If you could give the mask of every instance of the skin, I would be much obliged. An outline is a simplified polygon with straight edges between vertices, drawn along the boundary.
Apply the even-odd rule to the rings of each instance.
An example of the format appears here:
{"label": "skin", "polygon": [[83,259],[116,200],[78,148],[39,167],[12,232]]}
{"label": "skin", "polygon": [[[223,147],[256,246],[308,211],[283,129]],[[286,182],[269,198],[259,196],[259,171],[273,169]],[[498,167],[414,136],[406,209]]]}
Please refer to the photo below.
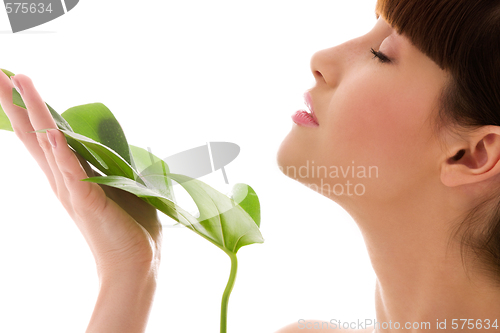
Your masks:
{"label": "skin", "polygon": [[[439,95],[450,76],[380,17],[371,32],[335,47],[316,52],[312,58],[310,66],[317,83],[310,91],[313,109],[320,126],[311,128],[295,124],[280,146],[277,156],[278,165],[285,174],[338,203],[353,217],[362,232],[377,279],[376,310],[378,322],[431,322],[431,331],[436,331],[436,320],[448,322],[447,330],[452,331],[452,319],[500,319],[500,289],[489,276],[483,274],[475,257],[463,266],[459,239],[452,234],[464,214],[476,206],[481,195],[494,193],[491,189],[498,188],[500,165],[500,129],[495,126],[485,126],[473,131],[454,133],[449,126],[438,132],[432,126]],[[345,167],[377,167],[378,175],[364,178],[356,173],[334,177],[324,173],[312,176],[312,165]],[[370,48],[383,52],[392,62],[384,63],[373,57]],[[296,322],[282,329],[279,333],[303,332]],[[358,332],[394,332],[399,330],[373,327]],[[353,184],[362,184],[365,190],[362,195],[355,195]],[[353,332],[327,328],[313,332]],[[309,174],[296,172],[302,166],[309,165]],[[461,150],[466,152],[457,162],[452,158]],[[351,185],[351,194],[347,193],[347,180]]]}
{"label": "skin", "polygon": [[[352,215],[362,232],[377,278],[376,304],[378,322],[434,322],[447,320],[450,331],[452,319],[464,318],[493,320],[500,317],[500,289],[486,276],[481,275],[474,265],[463,267],[458,244],[450,235],[459,217],[476,205],[479,196],[498,186],[500,167],[500,129],[490,125],[458,136],[447,130],[435,136],[429,121],[448,75],[380,18],[372,30],[365,35],[335,47],[318,52],[312,57],[311,68],[317,82],[311,93],[319,127],[309,128],[295,125],[280,147],[277,156],[278,164],[289,176],[306,185],[331,185],[318,191],[342,206]],[[12,104],[12,81],[0,72],[0,103],[10,120],[15,132],[44,172],[54,192],[84,236],[95,258],[100,284],[99,296],[86,332],[144,332],[154,296],[161,251],[161,226],[154,208],[127,192],[79,180],[95,174],[90,167],[69,149],[62,134],[57,130],[34,134],[29,131],[56,127],[46,107],[29,77],[19,74],[13,79],[27,106],[27,111]],[[377,166],[379,177],[363,178],[348,176],[339,178],[292,175],[288,167],[300,167],[309,160],[320,166],[358,166]],[[364,184],[364,195],[337,195],[331,190],[335,184],[345,185],[347,181]],[[370,47],[383,52],[394,61],[382,64],[369,52]],[[282,333],[304,332],[295,322],[278,331]],[[391,332],[391,329],[366,328],[357,332]],[[353,332],[339,329],[322,329],[314,332]],[[466,152],[457,162],[451,158],[461,150]]]}

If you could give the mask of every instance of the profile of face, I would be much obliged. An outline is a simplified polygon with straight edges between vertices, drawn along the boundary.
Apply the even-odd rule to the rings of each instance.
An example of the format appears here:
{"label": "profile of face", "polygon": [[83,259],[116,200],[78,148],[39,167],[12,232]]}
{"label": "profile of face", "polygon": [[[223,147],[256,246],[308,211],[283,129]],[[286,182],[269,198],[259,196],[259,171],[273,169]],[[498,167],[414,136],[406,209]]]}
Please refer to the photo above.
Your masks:
{"label": "profile of face", "polygon": [[[442,147],[433,131],[432,116],[437,110],[439,97],[449,75],[417,48],[403,35],[399,34],[380,16],[372,30],[362,36],[314,54],[311,61],[311,69],[316,81],[315,85],[309,92],[312,110],[319,126],[308,127],[301,124],[295,124],[280,146],[277,155],[277,163],[283,173],[344,206],[370,203],[377,204],[407,198],[439,181],[439,161],[443,153]],[[374,56],[372,49],[379,52],[379,57]]]}

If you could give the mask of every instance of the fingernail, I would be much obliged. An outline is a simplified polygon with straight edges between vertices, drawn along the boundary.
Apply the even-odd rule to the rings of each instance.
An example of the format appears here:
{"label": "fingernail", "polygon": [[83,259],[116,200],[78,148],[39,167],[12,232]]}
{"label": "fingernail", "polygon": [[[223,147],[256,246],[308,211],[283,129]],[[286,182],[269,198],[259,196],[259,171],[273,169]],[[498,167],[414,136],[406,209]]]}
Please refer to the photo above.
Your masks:
{"label": "fingernail", "polygon": [[11,76],[11,80],[14,86],[18,92],[18,93],[22,95],[23,94],[23,90],[22,87],[15,77],[16,76]]}
{"label": "fingernail", "polygon": [[56,140],[55,139],[54,134],[49,130],[46,131],[48,139],[53,148],[56,148],[57,144]]}

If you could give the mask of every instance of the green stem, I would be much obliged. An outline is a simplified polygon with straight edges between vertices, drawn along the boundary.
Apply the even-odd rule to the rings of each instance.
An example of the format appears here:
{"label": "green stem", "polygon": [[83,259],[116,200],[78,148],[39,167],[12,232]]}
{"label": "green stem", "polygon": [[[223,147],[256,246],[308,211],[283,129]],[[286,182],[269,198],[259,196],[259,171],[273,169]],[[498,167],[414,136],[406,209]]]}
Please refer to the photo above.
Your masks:
{"label": "green stem", "polygon": [[231,260],[231,269],[229,279],[223,294],[221,306],[221,312],[220,333],[227,333],[227,312],[229,297],[233,288],[235,281],[237,269],[237,259],[236,254],[227,252]]}

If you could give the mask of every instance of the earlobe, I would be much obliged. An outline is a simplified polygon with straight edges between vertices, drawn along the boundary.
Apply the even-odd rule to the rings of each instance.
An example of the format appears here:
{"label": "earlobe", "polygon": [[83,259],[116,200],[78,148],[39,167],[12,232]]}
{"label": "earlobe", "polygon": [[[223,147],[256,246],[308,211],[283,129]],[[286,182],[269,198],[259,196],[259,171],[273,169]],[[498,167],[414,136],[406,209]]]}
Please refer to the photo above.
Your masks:
{"label": "earlobe", "polygon": [[497,175],[500,173],[500,127],[494,126],[484,126],[481,131],[470,137],[468,141],[456,144],[452,151],[453,156],[449,156],[442,162],[441,173],[441,180],[444,185],[451,187],[468,184],[477,183]]}

